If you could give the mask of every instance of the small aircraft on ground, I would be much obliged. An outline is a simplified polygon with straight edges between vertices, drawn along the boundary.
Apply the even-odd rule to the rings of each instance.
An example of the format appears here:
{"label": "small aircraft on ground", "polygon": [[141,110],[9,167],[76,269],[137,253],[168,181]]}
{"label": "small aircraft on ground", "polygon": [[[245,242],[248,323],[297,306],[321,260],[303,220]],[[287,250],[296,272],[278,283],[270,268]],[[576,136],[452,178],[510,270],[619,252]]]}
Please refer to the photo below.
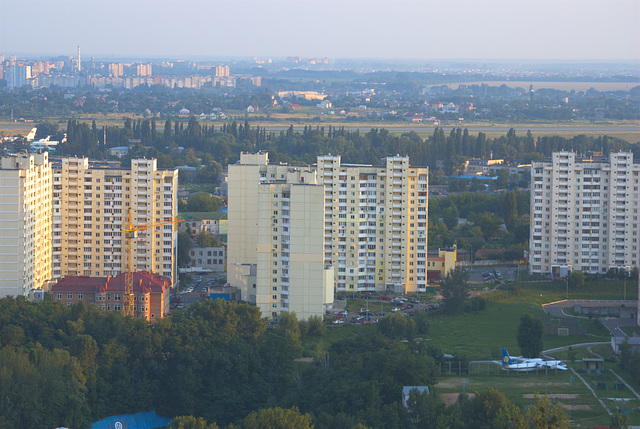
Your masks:
{"label": "small aircraft on ground", "polygon": [[[51,136],[48,136],[44,138],[39,140],[35,140],[35,135],[37,131],[37,128],[33,128],[29,133],[26,138],[27,141],[30,142],[30,150],[37,150],[43,149],[51,151],[56,149],[54,148],[61,142],[50,140]],[[64,134],[64,138],[62,139],[61,143],[66,143],[66,134]]]}
{"label": "small aircraft on ground", "polygon": [[557,360],[544,360],[540,358],[535,358],[513,357],[509,355],[507,349],[503,347],[502,352],[502,362],[494,361],[497,364],[501,365],[502,369],[520,372],[534,371],[540,369],[554,369],[567,370],[567,366],[564,362]]}

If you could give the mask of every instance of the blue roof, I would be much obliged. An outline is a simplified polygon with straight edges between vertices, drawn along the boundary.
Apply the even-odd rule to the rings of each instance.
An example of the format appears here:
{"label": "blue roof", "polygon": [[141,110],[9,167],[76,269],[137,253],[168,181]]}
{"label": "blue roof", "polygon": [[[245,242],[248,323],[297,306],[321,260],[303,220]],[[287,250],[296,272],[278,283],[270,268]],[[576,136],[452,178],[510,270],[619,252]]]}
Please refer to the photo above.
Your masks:
{"label": "blue roof", "polygon": [[164,417],[158,416],[155,411],[149,411],[132,414],[128,414],[109,417],[103,419],[92,424],[91,429],[153,429],[166,427],[172,419]]}

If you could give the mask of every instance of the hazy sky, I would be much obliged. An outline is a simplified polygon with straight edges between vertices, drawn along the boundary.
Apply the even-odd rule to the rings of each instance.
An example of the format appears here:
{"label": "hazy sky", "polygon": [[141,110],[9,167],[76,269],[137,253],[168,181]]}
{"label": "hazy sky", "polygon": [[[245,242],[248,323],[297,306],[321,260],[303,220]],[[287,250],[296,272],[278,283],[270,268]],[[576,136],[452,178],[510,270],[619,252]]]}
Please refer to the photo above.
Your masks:
{"label": "hazy sky", "polygon": [[76,45],[81,44],[83,58],[113,56],[159,56],[185,58],[196,56],[280,57],[294,55],[305,57],[353,58],[480,59],[567,59],[640,60],[640,0],[257,0],[0,0],[0,53],[75,55]]}

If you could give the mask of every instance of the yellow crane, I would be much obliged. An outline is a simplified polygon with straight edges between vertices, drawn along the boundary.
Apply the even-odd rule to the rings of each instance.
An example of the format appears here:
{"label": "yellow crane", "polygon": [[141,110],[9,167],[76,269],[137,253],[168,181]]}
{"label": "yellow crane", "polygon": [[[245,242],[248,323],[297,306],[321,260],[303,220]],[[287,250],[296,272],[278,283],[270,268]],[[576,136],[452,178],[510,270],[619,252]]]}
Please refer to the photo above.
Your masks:
{"label": "yellow crane", "polygon": [[126,224],[122,226],[122,231],[125,232],[125,283],[125,288],[123,300],[123,315],[128,316],[133,316],[134,304],[133,281],[133,265],[132,261],[133,255],[133,243],[137,236],[137,232],[156,227],[185,221],[182,217],[178,216],[170,218],[166,218],[157,222],[137,225],[132,224],[131,215],[131,211],[129,208]]}

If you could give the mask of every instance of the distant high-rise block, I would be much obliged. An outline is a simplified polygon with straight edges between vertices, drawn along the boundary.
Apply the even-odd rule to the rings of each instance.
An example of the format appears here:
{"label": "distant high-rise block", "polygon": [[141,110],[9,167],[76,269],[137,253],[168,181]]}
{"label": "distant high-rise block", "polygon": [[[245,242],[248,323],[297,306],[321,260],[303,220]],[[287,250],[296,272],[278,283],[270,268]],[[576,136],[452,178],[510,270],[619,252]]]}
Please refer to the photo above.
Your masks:
{"label": "distant high-rise block", "polygon": [[28,84],[29,80],[32,76],[31,75],[31,66],[25,65],[10,65],[5,72],[5,78],[7,82],[7,88],[10,89],[19,88]]}
{"label": "distant high-rise block", "polygon": [[229,77],[230,75],[230,71],[229,66],[217,66],[215,69],[215,76],[218,77]]}
{"label": "distant high-rise block", "polygon": [[52,241],[52,172],[48,157],[48,152],[38,154],[21,154],[2,158],[0,168],[0,297],[13,296],[26,296],[31,289],[41,289],[51,279]]}

